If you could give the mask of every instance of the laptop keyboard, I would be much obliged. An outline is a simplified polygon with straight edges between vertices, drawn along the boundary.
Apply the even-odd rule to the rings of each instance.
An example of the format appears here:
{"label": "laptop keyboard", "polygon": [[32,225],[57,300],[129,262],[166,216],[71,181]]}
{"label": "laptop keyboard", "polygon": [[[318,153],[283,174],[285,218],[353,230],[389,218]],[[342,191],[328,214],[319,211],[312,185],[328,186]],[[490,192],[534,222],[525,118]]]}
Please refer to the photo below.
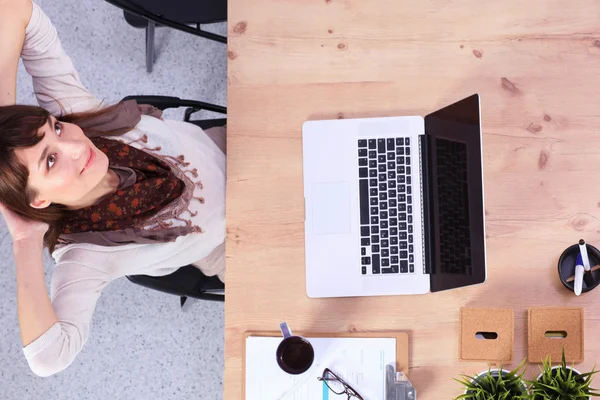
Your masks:
{"label": "laptop keyboard", "polygon": [[440,262],[440,268],[443,273],[449,274],[472,275],[471,244],[470,232],[469,201],[467,144],[436,138],[437,185],[439,206]]}
{"label": "laptop keyboard", "polygon": [[358,156],[361,246],[361,272],[364,276],[369,272],[373,274],[409,274],[415,271],[414,263],[413,210],[413,195],[411,177],[411,165],[410,138],[392,138],[388,139],[358,139]]}

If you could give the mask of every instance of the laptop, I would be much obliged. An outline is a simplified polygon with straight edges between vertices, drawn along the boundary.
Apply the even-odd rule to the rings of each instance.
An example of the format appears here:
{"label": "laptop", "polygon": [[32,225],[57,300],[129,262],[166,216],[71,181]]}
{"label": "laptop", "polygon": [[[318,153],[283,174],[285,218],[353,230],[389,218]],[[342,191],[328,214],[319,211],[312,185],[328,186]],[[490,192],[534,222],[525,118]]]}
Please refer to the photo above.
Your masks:
{"label": "laptop", "polygon": [[309,121],[302,126],[305,220],[306,290],[309,298],[422,294],[482,283],[486,280],[485,227],[482,158],[482,139],[479,96],[475,94],[424,117],[417,116]]}

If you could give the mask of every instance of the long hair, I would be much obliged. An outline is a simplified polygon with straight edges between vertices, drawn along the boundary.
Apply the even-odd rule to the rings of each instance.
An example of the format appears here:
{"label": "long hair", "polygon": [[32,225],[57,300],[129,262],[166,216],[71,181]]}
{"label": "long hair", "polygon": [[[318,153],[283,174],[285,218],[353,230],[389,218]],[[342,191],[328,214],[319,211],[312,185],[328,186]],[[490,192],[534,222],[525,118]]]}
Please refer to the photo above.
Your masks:
{"label": "long hair", "polygon": [[[49,229],[44,237],[44,244],[52,254],[64,226],[65,213],[66,207],[60,204],[51,204],[48,208],[38,209],[31,207],[31,203],[38,194],[28,185],[29,171],[18,159],[14,150],[18,148],[26,148],[34,146],[42,140],[44,136],[37,133],[46,122],[50,116],[49,112],[40,107],[23,105],[0,106],[0,202],[13,211],[27,218],[49,224]],[[60,121],[76,124],[88,118],[97,117],[114,110],[119,104],[113,106],[93,111],[62,116],[57,118]],[[106,136],[124,134],[129,129],[120,129],[113,131],[101,133]]]}

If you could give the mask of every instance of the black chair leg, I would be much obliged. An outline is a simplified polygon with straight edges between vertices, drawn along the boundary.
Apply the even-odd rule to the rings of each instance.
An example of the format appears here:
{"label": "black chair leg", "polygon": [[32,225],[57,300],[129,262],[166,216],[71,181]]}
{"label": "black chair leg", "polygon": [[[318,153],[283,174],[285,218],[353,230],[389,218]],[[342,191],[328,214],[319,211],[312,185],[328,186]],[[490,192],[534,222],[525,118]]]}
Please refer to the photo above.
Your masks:
{"label": "black chair leg", "polygon": [[148,20],[148,24],[146,30],[146,68],[148,73],[152,73],[153,66],[155,59],[155,47],[154,43],[155,33],[155,22]]}

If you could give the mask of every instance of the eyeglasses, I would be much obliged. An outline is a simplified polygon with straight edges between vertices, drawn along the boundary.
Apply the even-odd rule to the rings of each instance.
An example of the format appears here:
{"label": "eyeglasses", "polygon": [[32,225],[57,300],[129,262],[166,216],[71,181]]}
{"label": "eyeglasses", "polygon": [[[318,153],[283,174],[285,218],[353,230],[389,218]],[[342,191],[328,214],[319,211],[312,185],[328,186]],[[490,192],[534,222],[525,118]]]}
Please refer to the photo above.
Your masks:
{"label": "eyeglasses", "polygon": [[323,372],[322,376],[316,379],[324,382],[331,391],[338,395],[346,394],[349,397],[346,399],[350,400],[353,398],[360,400],[364,400],[362,396],[355,390],[343,380],[327,368]]}

